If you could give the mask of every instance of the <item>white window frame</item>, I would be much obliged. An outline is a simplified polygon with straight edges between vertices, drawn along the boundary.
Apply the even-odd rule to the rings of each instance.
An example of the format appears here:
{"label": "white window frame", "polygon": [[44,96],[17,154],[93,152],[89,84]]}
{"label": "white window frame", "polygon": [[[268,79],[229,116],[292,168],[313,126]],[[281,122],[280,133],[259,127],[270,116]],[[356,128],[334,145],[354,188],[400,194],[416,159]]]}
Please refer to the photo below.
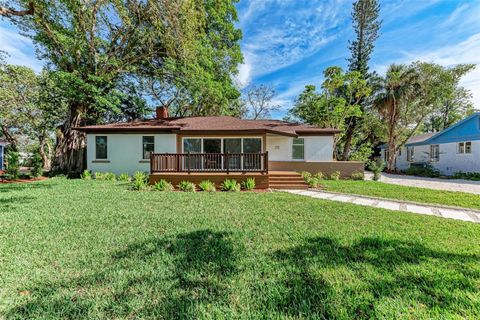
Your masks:
{"label": "white window frame", "polygon": [[436,145],[430,145],[430,162],[438,162],[440,159],[440,149],[439,144],[434,144]]}
{"label": "white window frame", "polygon": [[141,146],[142,144],[141,151],[141,156],[143,160],[147,160],[151,158],[150,157],[146,158],[144,156],[144,149],[145,145],[144,138],[147,137],[152,137],[153,139],[153,149],[152,153],[155,153],[155,136],[153,135],[144,135],[146,136],[142,136]]}
{"label": "white window frame", "polygon": [[[457,143],[457,154],[470,155],[472,154],[472,142],[470,141],[463,141]],[[470,146],[469,152],[467,152],[467,144],[471,145]]]}
{"label": "white window frame", "polygon": [[[303,137],[299,137],[297,138],[292,138],[291,151],[291,157],[292,161],[304,161],[305,159],[305,138]],[[294,146],[303,146],[303,158],[299,158],[297,159],[293,157],[294,151]],[[301,139],[303,142],[303,144],[296,144],[294,143],[295,139]]]}
{"label": "white window frame", "polygon": [[265,153],[264,146],[263,137],[261,136],[228,136],[216,137],[200,136],[202,137],[194,136],[186,136],[182,138],[181,153],[185,153],[184,150],[184,140],[187,139],[200,139],[201,141],[201,152],[199,153],[204,153],[204,145],[203,140],[206,139],[220,139],[221,141],[221,153],[225,153],[224,150],[224,139],[241,139],[241,153],[245,153],[243,151],[243,140],[246,139],[260,139],[261,143],[261,153]]}
{"label": "white window frame", "polygon": [[414,146],[410,146],[412,147],[407,147],[407,154],[406,158],[407,162],[414,162]]}
{"label": "white window frame", "polygon": [[[94,137],[94,141],[95,151],[94,149],[95,155],[95,161],[106,161],[110,158],[108,158],[109,154],[108,146],[109,142],[109,138],[108,135],[95,135]],[[106,139],[106,157],[104,158],[98,158],[97,155],[97,137],[105,137]]]}

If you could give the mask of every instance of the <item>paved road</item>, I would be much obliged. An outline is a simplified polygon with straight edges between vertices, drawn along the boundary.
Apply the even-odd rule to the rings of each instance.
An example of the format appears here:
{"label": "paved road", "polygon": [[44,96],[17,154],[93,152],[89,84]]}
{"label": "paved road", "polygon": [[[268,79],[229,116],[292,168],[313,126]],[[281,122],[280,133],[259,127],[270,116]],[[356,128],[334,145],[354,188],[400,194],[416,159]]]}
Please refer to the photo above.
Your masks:
{"label": "paved road", "polygon": [[281,190],[289,193],[323,199],[373,207],[399,211],[404,211],[418,214],[431,215],[444,218],[448,218],[465,221],[480,223],[480,211],[439,206],[431,206],[426,204],[422,204],[402,201],[388,200],[379,198],[337,193],[328,192],[317,190]]}
{"label": "paved road", "polygon": [[[398,175],[394,174],[382,173],[380,181],[385,183],[408,186],[450,191],[455,191],[471,193],[476,194],[480,194],[480,181],[474,181],[458,179],[447,179],[431,178],[419,177],[404,175]],[[370,172],[366,172],[364,177],[368,180],[371,180],[374,175]],[[479,199],[480,202],[480,196]]]}

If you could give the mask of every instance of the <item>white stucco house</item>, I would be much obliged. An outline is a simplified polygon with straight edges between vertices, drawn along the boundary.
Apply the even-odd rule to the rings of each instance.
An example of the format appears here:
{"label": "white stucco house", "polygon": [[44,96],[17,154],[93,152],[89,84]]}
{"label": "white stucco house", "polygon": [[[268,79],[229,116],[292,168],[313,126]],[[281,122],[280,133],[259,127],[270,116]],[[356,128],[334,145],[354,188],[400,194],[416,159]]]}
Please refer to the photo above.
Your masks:
{"label": "white stucco house", "polygon": [[296,171],[327,172],[340,171],[347,175],[354,171],[363,171],[363,164],[359,162],[349,162],[333,161],[333,137],[339,130],[277,120],[249,120],[226,116],[184,117],[169,117],[167,108],[159,107],[154,119],[131,122],[112,123],[103,125],[84,126],[75,129],[85,132],[87,136],[87,169],[93,172],[133,173],[137,171],[149,172],[158,176],[167,175],[202,174],[210,179],[215,174],[265,174],[274,171]]}
{"label": "white stucco house", "polygon": [[[397,155],[396,164],[396,169],[402,171],[408,169],[412,163],[428,163],[438,170],[442,175],[452,175],[458,172],[480,172],[480,112],[477,112],[446,129],[437,133],[429,133],[412,137],[400,150]],[[381,146],[382,158],[387,159],[386,145]]]}

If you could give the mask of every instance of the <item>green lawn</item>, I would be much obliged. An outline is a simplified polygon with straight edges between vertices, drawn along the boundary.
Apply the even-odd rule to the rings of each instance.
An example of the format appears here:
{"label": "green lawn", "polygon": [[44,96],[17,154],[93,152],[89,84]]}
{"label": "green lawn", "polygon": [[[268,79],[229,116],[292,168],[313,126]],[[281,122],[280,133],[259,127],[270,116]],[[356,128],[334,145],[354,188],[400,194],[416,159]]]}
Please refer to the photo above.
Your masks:
{"label": "green lawn", "polygon": [[278,318],[387,318],[392,319],[463,318],[480,319],[480,225],[458,221],[365,207],[315,199],[283,193],[170,193],[129,191],[124,184],[101,181],[64,180],[59,178],[30,184],[0,185],[0,318],[92,318],[201,318]]}
{"label": "green lawn", "polygon": [[330,191],[369,196],[425,203],[454,206],[476,209],[480,209],[480,195],[468,193],[447,191],[435,190],[423,188],[411,187],[396,185],[373,181],[336,180],[323,180],[321,184],[326,191]]}

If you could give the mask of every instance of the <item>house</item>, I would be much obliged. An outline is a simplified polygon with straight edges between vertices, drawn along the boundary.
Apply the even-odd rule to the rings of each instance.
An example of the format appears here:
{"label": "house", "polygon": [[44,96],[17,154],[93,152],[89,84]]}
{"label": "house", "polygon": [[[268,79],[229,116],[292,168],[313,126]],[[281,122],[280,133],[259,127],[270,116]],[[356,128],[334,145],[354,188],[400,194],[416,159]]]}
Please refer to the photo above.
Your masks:
{"label": "house", "polygon": [[[429,133],[412,137],[400,150],[397,156],[396,163],[396,169],[402,171],[408,169],[412,163],[427,163],[431,165],[444,175],[452,175],[458,172],[480,172],[480,112],[477,112],[446,129],[437,133]],[[381,145],[383,159],[387,159],[388,153],[386,145]]]}
{"label": "house", "polygon": [[3,171],[5,169],[4,164],[4,159],[5,149],[7,145],[8,144],[6,140],[0,138],[0,171]]}
{"label": "house", "polygon": [[168,108],[158,107],[155,119],[140,121],[88,126],[76,128],[87,133],[87,169],[96,172],[133,173],[137,171],[150,172],[150,182],[154,182],[163,179],[176,183],[182,180],[188,180],[196,183],[206,179],[219,183],[226,178],[233,178],[240,182],[248,177],[255,177],[258,187],[268,187],[274,172],[281,172],[275,179],[279,182],[288,180],[292,185],[304,184],[297,172],[304,171],[330,173],[339,170],[345,177],[356,171],[363,171],[363,162],[342,162],[333,160],[333,137],[339,130],[275,120],[248,120],[225,116],[183,117],[168,117]]}

